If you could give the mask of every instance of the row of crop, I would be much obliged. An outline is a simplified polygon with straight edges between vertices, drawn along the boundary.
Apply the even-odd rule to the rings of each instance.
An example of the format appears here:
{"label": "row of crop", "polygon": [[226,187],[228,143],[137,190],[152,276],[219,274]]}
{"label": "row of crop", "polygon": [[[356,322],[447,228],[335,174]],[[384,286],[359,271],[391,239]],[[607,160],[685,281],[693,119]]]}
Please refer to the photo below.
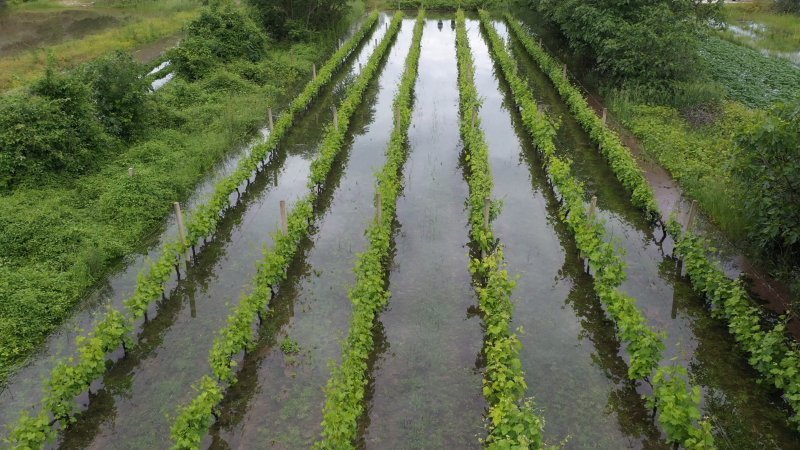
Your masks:
{"label": "row of crop", "polygon": [[506,21],[516,37],[550,79],[578,122],[598,147],[609,163],[616,177],[631,194],[632,202],[644,211],[650,220],[657,220],[660,216],[659,209],[650,186],[632,155],[624,146],[615,132],[608,127],[596,114],[580,91],[571,82],[563,69],[563,65],[545,51],[523,28],[520,22],[509,14],[505,14]]}
{"label": "row of crop", "polygon": [[364,400],[368,377],[368,360],[374,349],[373,329],[376,317],[388,301],[390,295],[385,282],[389,264],[393,226],[396,216],[396,201],[402,190],[401,172],[407,158],[407,135],[411,123],[414,86],[417,78],[425,13],[420,9],[414,29],[411,46],[405,65],[405,69],[393,106],[395,125],[390,138],[386,154],[386,163],[377,175],[377,191],[381,198],[379,219],[365,231],[369,242],[368,250],[359,255],[354,269],[356,282],[349,294],[353,307],[353,316],[347,339],[343,344],[341,363],[332,372],[325,391],[326,399],[323,411],[322,438],[314,447],[321,449],[351,448],[356,440],[359,421],[365,410]]}
{"label": "row of crop", "polygon": [[312,101],[370,32],[378,21],[379,13],[373,12],[357,33],[328,60],[315,79],[309,82],[303,91],[278,118],[267,142],[256,146],[248,157],[242,160],[234,173],[217,183],[210,201],[200,206],[188,222],[189,235],[188,242],[174,241],[165,244],[160,258],[150,265],[149,272],[139,274],[135,294],[124,302],[131,317],[127,317],[121,312],[111,308],[88,336],[77,337],[77,356],[58,362],[45,386],[45,394],[39,415],[32,417],[25,410],[11,429],[7,442],[19,447],[39,448],[56,436],[54,427],[57,423],[71,421],[76,408],[76,397],[87,390],[93,381],[105,373],[107,356],[121,345],[125,347],[132,339],[130,335],[134,327],[134,322],[144,316],[151,304],[162,296],[173,269],[180,261],[182,256],[215,230],[221,215],[229,205],[231,193],[237,190],[242,183],[249,179],[262,161],[272,154],[294,122],[296,113],[306,109]]}
{"label": "row of crop", "polygon": [[[680,226],[673,221],[669,231],[677,244],[676,251],[685,261],[685,266],[695,289],[708,297],[714,307],[712,311],[717,317],[726,319],[731,333],[750,355],[749,362],[767,381],[784,391],[784,397],[794,411],[793,422],[800,428],[800,350],[795,342],[787,338],[783,322],[768,330],[764,326],[763,310],[757,307],[739,282],[730,279],[709,259],[705,250],[708,242],[690,233],[682,234]],[[652,196],[650,190],[638,187],[647,184],[636,167],[635,162],[619,141],[613,131],[609,130],[593,112],[579,91],[569,81],[560,68],[560,64],[526,33],[519,21],[506,14],[507,23],[528,52],[548,75],[578,120],[606,154],[610,161],[616,159],[622,162],[614,170],[621,182],[633,190],[633,202],[649,215],[654,213],[654,203],[648,200]],[[627,158],[608,154],[618,155],[624,153],[628,154]]]}
{"label": "row of crop", "polygon": [[272,249],[266,251],[256,277],[256,286],[251,294],[245,297],[229,316],[227,326],[218,332],[208,359],[215,379],[207,375],[203,377],[196,386],[197,394],[188,405],[179,408],[179,413],[171,428],[171,435],[176,449],[194,449],[199,447],[214,419],[215,409],[223,397],[223,390],[237,381],[235,376],[236,356],[252,348],[257,334],[254,326],[266,309],[275,291],[286,278],[288,267],[296,255],[301,242],[309,233],[309,227],[315,218],[314,209],[319,189],[327,179],[333,167],[332,163],[342,151],[352,115],[362,102],[369,85],[376,76],[386,55],[394,42],[402,23],[402,13],[396,13],[384,38],[375,50],[356,81],[348,90],[340,109],[338,123],[327,127],[320,154],[312,163],[310,177],[311,192],[296,204],[289,215],[287,230],[278,232]]}
{"label": "row of crop", "polygon": [[683,232],[680,224],[672,218],[668,224],[669,232],[676,242],[675,253],[683,260],[683,265],[695,289],[710,300],[712,316],[726,320],[730,332],[736,340],[749,354],[749,362],[765,380],[784,392],[783,396],[793,411],[792,422],[800,430],[800,345],[786,336],[786,317],[782,317],[776,325],[770,328],[766,325],[770,322],[763,315],[763,309],[754,305],[740,280],[732,280],[715,264],[708,257],[708,241],[690,232]]}
{"label": "row of crop", "polygon": [[700,392],[698,387],[687,386],[685,368],[678,366],[658,366],[664,346],[663,335],[650,329],[634,299],[618,290],[626,275],[623,263],[614,246],[604,241],[604,226],[587,213],[584,200],[585,194],[583,187],[571,173],[571,163],[557,157],[553,138],[557,131],[544,113],[540,112],[526,82],[518,74],[516,65],[507,50],[503,41],[494,29],[489,14],[481,10],[481,21],[494,56],[513,94],[524,125],[529,132],[544,160],[544,165],[551,184],[561,197],[560,215],[575,236],[577,246],[594,274],[594,290],[615,324],[620,338],[625,344],[630,359],[628,375],[632,381],[649,381],[653,386],[653,396],[648,398],[648,403],[659,410],[658,419],[669,441],[694,449],[714,448],[710,423],[702,418],[699,410]]}
{"label": "row of crop", "polygon": [[484,351],[487,360],[483,383],[483,393],[489,405],[488,435],[484,444],[491,448],[541,448],[544,420],[536,414],[532,400],[525,398],[527,386],[519,354],[522,344],[512,329],[513,302],[510,298],[516,283],[509,278],[501,246],[496,242],[490,223],[485,216],[488,201],[492,196],[493,182],[488,149],[478,112],[481,104],[474,81],[474,61],[470,50],[463,10],[458,10],[456,18],[456,42],[461,123],[460,130],[464,144],[469,194],[468,206],[472,241],[478,245],[480,257],[471,259],[469,268],[474,278],[485,328]]}

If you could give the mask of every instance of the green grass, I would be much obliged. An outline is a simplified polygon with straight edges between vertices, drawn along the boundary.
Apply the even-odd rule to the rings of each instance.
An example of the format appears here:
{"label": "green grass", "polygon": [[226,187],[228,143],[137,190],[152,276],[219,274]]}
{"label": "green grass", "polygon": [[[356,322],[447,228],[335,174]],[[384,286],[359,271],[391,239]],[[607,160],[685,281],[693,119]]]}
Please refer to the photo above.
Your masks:
{"label": "green grass", "polygon": [[689,124],[677,109],[671,107],[640,104],[632,102],[622,93],[608,97],[608,106],[628,129],[640,139],[649,155],[655,158],[658,163],[669,171],[687,193],[698,201],[700,205],[726,234],[736,240],[745,238],[748,224],[745,213],[741,210],[740,189],[729,170],[734,154],[734,137],[738,131],[757,118],[759,113],[736,103],[727,103],[715,122],[704,126],[694,127]]}
{"label": "green grass", "polygon": [[763,25],[765,29],[755,29],[756,39],[740,35],[734,38],[757,48],[786,52],[800,52],[800,16],[789,14],[782,14],[757,8],[752,5],[744,4],[727,4],[724,9],[725,18],[728,24],[745,27],[749,22]]}
{"label": "green grass", "polygon": [[[263,122],[269,107],[275,107],[279,96],[296,88],[295,83],[310,76],[312,61],[318,61],[324,49],[331,45],[297,44],[290,48],[271,48],[267,59],[256,66],[268,82],[261,86],[238,75],[241,64],[222,69],[193,84],[178,79],[155,95],[158,111],[153,118],[153,127],[143,138],[112,159],[102,162],[98,172],[72,180],[65,177],[44,178],[38,186],[21,186],[0,199],[0,302],[0,383],[69,315],[73,306],[125,256],[136,250],[147,236],[159,230],[174,201],[185,199],[205,174],[233,148],[250,137]],[[136,176],[128,178],[127,169],[130,165],[136,167]]]}

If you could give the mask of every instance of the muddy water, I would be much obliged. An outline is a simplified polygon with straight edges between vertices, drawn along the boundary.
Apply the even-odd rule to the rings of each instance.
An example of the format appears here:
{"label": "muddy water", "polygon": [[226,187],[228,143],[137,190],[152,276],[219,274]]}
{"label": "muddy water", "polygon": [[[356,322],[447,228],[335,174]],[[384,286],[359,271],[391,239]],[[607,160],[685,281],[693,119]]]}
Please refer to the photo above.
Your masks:
{"label": "muddy water", "polygon": [[614,336],[613,327],[605,318],[593,292],[590,278],[584,273],[573,242],[564,225],[557,220],[557,206],[545,180],[540,161],[521,124],[506,85],[496,77],[488,48],[479,31],[479,22],[468,21],[470,44],[476,63],[475,79],[479,94],[484,100],[480,113],[482,126],[486,134],[495,184],[494,196],[503,202],[502,212],[492,225],[504,246],[510,274],[520,276],[512,298],[515,304],[514,327],[523,326],[521,357],[529,390],[546,421],[545,440],[551,443],[568,442],[566,448],[666,448],[635,388],[626,379],[627,364],[618,356],[619,344]]}
{"label": "muddy water", "polygon": [[118,13],[106,11],[77,10],[16,12],[0,12],[0,57],[9,56],[44,45],[53,44],[72,39],[78,39],[101,31],[107,28],[122,24],[126,19]]}
{"label": "muddy water", "polygon": [[[367,242],[364,232],[373,218],[374,173],[379,171],[385,161],[385,151],[392,128],[392,102],[401,77],[411,40],[414,20],[406,20],[389,55],[379,81],[370,90],[354,118],[359,129],[342,161],[336,165],[344,172],[327,211],[320,220],[302,269],[288,282],[293,287],[286,289],[274,300],[264,331],[257,347],[244,361],[242,382],[234,386],[227,395],[220,422],[213,431],[213,448],[309,448],[320,434],[324,399],[323,389],[330,375],[330,361],[339,361],[341,342],[346,336],[351,317],[351,304],[346,294],[354,283],[353,268],[356,254],[366,249]],[[285,354],[280,347],[287,338],[299,344],[300,354]]]}
{"label": "muddy water", "polygon": [[[627,193],[616,180],[606,162],[579,125],[574,120],[545,75],[538,70],[516,41],[512,47],[521,69],[528,77],[537,100],[553,115],[562,118],[556,144],[560,153],[574,161],[573,172],[586,186],[587,196],[598,196],[599,217],[606,223],[607,236],[625,251],[623,259],[627,265],[628,278],[621,289],[636,298],[639,306],[652,326],[669,334],[664,355],[666,364],[677,363],[687,367],[693,382],[704,390],[702,412],[711,416],[720,448],[794,448],[800,438],[786,423],[787,414],[774,391],[758,384],[755,375],[722,322],[712,319],[702,299],[693,292],[687,280],[682,278],[671,255],[672,243],[645,221],[641,213],[630,204]],[[497,22],[498,31],[504,36],[508,35],[504,25]]]}
{"label": "muddy water", "polygon": [[[211,304],[219,310],[215,321],[224,320],[227,315],[226,298],[238,302],[238,292],[253,278],[245,271],[253,271],[256,263],[261,257],[261,244],[270,242],[269,231],[274,229],[278,219],[278,200],[285,199],[290,202],[304,192],[308,167],[322,135],[322,126],[330,118],[329,108],[339,102],[345,89],[357,71],[357,63],[354,57],[348,69],[341,71],[331,84],[335,88],[327,88],[285,142],[279,158],[266,172],[258,177],[258,181],[243,198],[245,204],[232,209],[222,224],[220,233],[200,255],[200,260],[190,268],[190,279],[182,281],[175,293],[183,298],[182,302],[175,299],[170,305],[183,305],[188,300],[191,306],[197,304],[196,291],[206,291],[209,284],[220,278],[214,266],[237,265],[243,271],[241,275],[234,274],[242,282],[229,284],[234,287],[216,297],[214,291],[203,294],[215,298]],[[57,358],[74,354],[74,337],[80,334],[79,328],[90,329],[98,316],[102,316],[106,303],[121,309],[123,301],[133,293],[137,275],[146,265],[147,257],[157,257],[164,242],[174,239],[177,232],[173,218],[169,218],[165,231],[147,240],[146,253],[134,256],[118,274],[112,277],[81,305],[81,309],[56,333],[49,339],[44,350],[25,367],[9,380],[8,387],[0,395],[0,423],[7,423],[15,419],[20,409],[39,402],[43,380],[48,376]],[[189,210],[209,197],[216,181],[234,170],[240,158],[249,154],[249,147],[221,164],[198,189],[187,205]],[[235,256],[238,252],[249,259],[241,262],[232,257],[229,265],[220,261],[227,253]],[[355,53],[362,60],[375,46],[371,41]],[[207,355],[208,346],[194,350],[192,345],[185,350]],[[158,328],[160,325],[147,325],[143,332],[143,341],[147,340],[148,329]],[[204,330],[211,338],[217,327]],[[177,318],[173,318],[162,328],[169,328]],[[231,244],[239,245],[233,252],[227,247]],[[165,421],[162,413],[155,419]],[[132,370],[121,369],[125,375]],[[194,273],[203,275],[192,278]]]}
{"label": "muddy water", "polygon": [[380,315],[378,348],[382,349],[375,363],[363,445],[367,448],[477,448],[482,434],[482,412],[485,406],[481,391],[482,343],[481,321],[477,314],[477,302],[468,269],[468,244],[467,216],[464,205],[468,192],[459,163],[459,155],[462,148],[459,137],[458,96],[456,81],[455,32],[449,28],[449,15],[440,31],[435,20],[427,20],[424,30],[415,105],[409,137],[410,156],[405,168],[404,195],[398,201],[399,233],[396,238],[396,253],[390,277],[391,298],[387,310]]}

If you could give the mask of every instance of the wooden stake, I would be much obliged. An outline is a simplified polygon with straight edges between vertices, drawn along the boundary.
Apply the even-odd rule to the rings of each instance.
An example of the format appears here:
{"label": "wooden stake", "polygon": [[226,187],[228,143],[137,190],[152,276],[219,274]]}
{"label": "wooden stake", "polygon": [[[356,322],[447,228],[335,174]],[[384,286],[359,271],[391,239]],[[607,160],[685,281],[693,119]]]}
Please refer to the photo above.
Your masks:
{"label": "wooden stake", "polygon": [[314,62],[312,65],[313,80],[317,78],[317,74],[316,65]]}
{"label": "wooden stake", "polygon": [[[179,234],[182,244],[185,247],[189,246],[188,245],[186,236],[186,232],[182,210],[179,202],[175,202],[174,205],[176,216]],[[187,253],[186,257],[188,262],[189,257]]]}
{"label": "wooden stake", "polygon": [[686,231],[689,232],[692,230],[697,210],[697,201],[693,200],[690,208],[687,220],[686,227]]}
{"label": "wooden stake", "polygon": [[135,175],[135,171],[134,167],[129,167],[128,169],[128,173],[129,177],[133,177]]}
{"label": "wooden stake", "polygon": [[591,199],[590,207],[589,212],[589,216],[590,218],[594,218],[596,211],[597,197],[593,196]]}
{"label": "wooden stake", "polygon": [[380,192],[376,192],[375,197],[375,203],[376,213],[375,218],[377,223],[382,223],[382,197]]}
{"label": "wooden stake", "polygon": [[338,117],[338,112],[336,107],[333,107],[333,120],[334,128],[338,130],[339,126]]}
{"label": "wooden stake", "polygon": [[285,200],[281,200],[280,203],[280,208],[281,226],[284,233],[288,233],[288,226],[287,217],[286,204]]}
{"label": "wooden stake", "polygon": [[604,107],[602,111],[602,120],[603,124],[606,124],[607,122],[607,108]]}
{"label": "wooden stake", "polygon": [[274,130],[274,123],[273,112],[272,108],[269,108],[268,112],[268,116],[269,122],[270,131]]}
{"label": "wooden stake", "polygon": [[567,67],[565,63],[563,66],[563,76],[566,77],[567,75]]}
{"label": "wooden stake", "polygon": [[485,229],[488,229],[489,227],[490,210],[491,206],[491,199],[487,197],[484,202],[483,221],[483,225]]}

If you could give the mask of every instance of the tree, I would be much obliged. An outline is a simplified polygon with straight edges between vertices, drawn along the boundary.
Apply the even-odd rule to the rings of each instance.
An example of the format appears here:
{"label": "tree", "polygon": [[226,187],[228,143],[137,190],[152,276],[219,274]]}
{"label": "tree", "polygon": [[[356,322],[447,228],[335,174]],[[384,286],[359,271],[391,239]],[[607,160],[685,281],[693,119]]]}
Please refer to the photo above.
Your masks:
{"label": "tree", "polygon": [[268,33],[278,39],[301,39],[307,37],[307,33],[325,29],[339,22],[348,9],[348,3],[341,0],[248,0],[258,13]]}

